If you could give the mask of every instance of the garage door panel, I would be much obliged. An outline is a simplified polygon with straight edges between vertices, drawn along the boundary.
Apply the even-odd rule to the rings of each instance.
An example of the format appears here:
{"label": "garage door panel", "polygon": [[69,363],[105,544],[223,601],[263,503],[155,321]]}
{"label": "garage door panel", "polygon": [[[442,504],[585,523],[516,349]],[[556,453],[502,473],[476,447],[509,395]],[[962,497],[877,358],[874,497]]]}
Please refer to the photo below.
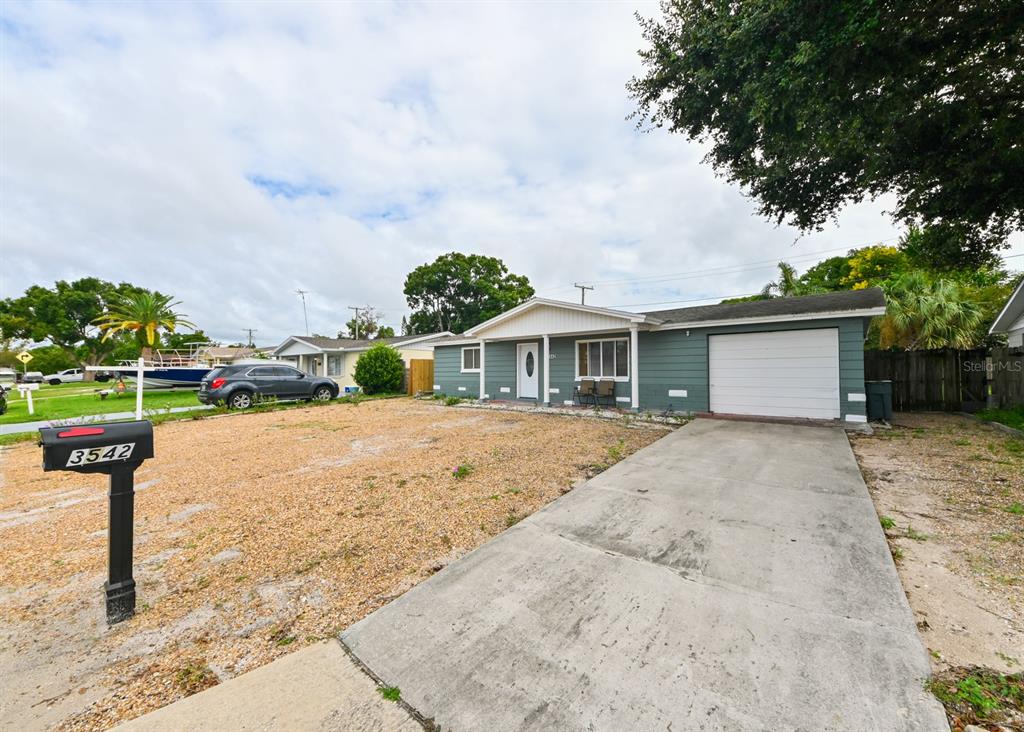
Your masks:
{"label": "garage door panel", "polygon": [[713,412],[767,416],[787,416],[831,419],[840,417],[839,350],[838,330],[833,328],[709,336],[710,407]]}

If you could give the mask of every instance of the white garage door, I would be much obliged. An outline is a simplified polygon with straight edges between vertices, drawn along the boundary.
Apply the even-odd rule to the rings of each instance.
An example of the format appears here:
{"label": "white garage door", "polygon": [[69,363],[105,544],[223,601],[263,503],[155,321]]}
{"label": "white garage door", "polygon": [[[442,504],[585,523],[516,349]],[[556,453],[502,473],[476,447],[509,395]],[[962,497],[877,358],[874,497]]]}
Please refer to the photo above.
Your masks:
{"label": "white garage door", "polygon": [[709,336],[710,410],[718,413],[836,419],[840,417],[838,329],[813,329]]}

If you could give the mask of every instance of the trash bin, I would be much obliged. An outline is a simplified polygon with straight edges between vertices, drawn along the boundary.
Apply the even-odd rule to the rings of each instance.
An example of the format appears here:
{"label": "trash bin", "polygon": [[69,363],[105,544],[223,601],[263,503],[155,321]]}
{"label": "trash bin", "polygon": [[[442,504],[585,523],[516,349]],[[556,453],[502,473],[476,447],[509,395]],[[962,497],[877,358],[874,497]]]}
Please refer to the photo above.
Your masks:
{"label": "trash bin", "polygon": [[891,423],[893,417],[892,396],[892,381],[888,380],[866,381],[867,418],[871,421],[883,420]]}

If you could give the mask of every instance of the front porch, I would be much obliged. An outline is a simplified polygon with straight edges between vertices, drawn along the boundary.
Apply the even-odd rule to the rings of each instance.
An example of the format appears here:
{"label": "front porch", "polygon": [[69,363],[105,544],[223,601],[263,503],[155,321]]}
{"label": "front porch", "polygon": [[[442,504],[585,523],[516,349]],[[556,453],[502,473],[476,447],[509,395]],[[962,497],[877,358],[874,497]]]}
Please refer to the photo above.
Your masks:
{"label": "front porch", "polygon": [[639,332],[653,324],[648,316],[566,304],[553,307],[545,301],[534,300],[465,332],[463,336],[447,341],[442,349],[435,347],[435,393],[487,401],[495,400],[549,407],[579,407],[576,392],[580,385],[600,385],[598,402],[602,409],[627,409],[637,413],[640,409]]}

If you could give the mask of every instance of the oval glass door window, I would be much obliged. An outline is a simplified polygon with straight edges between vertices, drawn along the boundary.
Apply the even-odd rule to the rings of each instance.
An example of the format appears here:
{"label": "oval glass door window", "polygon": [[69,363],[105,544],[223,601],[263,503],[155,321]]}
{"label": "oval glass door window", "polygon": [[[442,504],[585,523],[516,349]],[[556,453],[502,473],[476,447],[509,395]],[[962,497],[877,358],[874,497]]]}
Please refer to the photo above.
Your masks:
{"label": "oval glass door window", "polygon": [[534,356],[532,352],[528,352],[526,356],[525,365],[526,370],[526,374],[528,377],[532,377],[534,370]]}

